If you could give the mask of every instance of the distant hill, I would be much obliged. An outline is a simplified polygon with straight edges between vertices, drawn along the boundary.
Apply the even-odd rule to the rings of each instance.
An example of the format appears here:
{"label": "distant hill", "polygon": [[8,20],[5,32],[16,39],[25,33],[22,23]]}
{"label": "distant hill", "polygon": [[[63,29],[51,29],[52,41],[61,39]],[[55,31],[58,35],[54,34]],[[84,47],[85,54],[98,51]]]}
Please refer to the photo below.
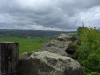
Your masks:
{"label": "distant hill", "polygon": [[62,33],[69,34],[70,32],[71,35],[76,34],[76,31],[65,31],[67,32],[63,31],[52,31],[38,30],[17,30],[11,29],[13,30],[7,29],[0,29],[0,36],[1,38],[8,37],[6,38],[11,37],[25,38],[32,37],[30,38],[34,37],[47,38],[54,38],[58,36],[58,35]]}

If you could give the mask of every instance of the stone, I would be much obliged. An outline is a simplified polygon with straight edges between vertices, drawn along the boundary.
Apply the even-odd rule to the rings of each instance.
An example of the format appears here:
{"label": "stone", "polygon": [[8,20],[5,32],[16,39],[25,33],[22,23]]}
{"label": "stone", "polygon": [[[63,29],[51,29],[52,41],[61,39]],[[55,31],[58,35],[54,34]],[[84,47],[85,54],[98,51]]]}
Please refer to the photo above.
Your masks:
{"label": "stone", "polygon": [[52,46],[58,47],[59,48],[63,48],[61,49],[65,50],[69,47],[67,46],[72,42],[70,41],[61,41],[52,39],[49,43],[50,44],[49,47]]}
{"label": "stone", "polygon": [[[80,45],[80,41],[78,37],[76,36],[69,36],[65,34],[61,33],[63,34],[60,34],[60,37],[59,35],[57,39],[53,39],[48,43],[43,46],[43,48],[47,47],[51,48],[50,47],[54,46],[60,48],[62,51],[63,53],[65,51],[67,53],[67,56],[72,57],[70,58],[77,59],[78,57],[78,55],[75,45]],[[52,50],[52,52],[53,52],[53,51]],[[64,51],[63,51],[63,50],[64,50]]]}
{"label": "stone", "polygon": [[47,51],[41,51],[37,52],[33,52],[25,54],[24,55],[20,57],[19,66],[20,64],[19,68],[20,66],[20,75],[82,75],[83,73],[82,67],[80,65],[78,61],[73,59],[69,57],[64,56],[54,53]]}
{"label": "stone", "polygon": [[58,36],[57,40],[62,41],[69,41],[72,36],[69,36],[65,34],[61,33],[60,36]]}
{"label": "stone", "polygon": [[59,54],[63,56],[68,56],[68,54],[65,50],[61,50],[63,49],[58,47],[52,46],[50,47],[45,47],[40,50],[43,51],[48,51],[54,53]]}

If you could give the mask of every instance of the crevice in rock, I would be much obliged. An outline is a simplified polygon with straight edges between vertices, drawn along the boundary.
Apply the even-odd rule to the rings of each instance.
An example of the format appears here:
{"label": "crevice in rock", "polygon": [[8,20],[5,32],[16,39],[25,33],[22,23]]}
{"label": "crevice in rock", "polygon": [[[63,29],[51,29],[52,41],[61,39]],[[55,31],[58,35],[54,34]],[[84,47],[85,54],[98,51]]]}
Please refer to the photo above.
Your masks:
{"label": "crevice in rock", "polygon": [[74,46],[71,46],[69,47],[65,50],[68,54],[73,54],[77,51],[76,50]]}
{"label": "crevice in rock", "polygon": [[74,51],[68,51],[70,50],[66,51],[68,54],[74,54],[76,52]]}

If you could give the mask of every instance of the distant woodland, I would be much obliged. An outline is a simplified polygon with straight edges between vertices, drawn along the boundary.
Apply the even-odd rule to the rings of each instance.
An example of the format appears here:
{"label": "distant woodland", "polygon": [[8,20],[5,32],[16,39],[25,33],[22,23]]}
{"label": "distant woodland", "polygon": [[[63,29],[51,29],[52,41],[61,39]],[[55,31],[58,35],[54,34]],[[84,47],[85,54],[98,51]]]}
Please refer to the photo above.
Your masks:
{"label": "distant woodland", "polygon": [[11,37],[24,38],[31,38],[35,37],[46,38],[50,38],[51,39],[56,37],[60,34],[63,33],[71,35],[76,35],[76,31],[72,31],[66,32],[68,31],[64,32],[66,31],[50,31],[36,30],[14,30],[4,29],[0,29],[0,38],[6,38]]}

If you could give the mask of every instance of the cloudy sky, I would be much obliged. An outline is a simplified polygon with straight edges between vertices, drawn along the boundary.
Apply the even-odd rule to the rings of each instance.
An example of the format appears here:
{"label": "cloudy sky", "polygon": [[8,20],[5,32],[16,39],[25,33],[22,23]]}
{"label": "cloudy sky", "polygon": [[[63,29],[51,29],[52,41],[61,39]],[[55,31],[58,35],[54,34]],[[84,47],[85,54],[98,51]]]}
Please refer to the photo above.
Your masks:
{"label": "cloudy sky", "polygon": [[0,29],[25,29],[42,30],[55,30],[57,31],[62,30],[66,31],[71,30],[76,30],[78,26],[82,26],[82,21],[84,24],[84,26],[91,27],[95,27],[100,28],[100,0],[0,0]]}

